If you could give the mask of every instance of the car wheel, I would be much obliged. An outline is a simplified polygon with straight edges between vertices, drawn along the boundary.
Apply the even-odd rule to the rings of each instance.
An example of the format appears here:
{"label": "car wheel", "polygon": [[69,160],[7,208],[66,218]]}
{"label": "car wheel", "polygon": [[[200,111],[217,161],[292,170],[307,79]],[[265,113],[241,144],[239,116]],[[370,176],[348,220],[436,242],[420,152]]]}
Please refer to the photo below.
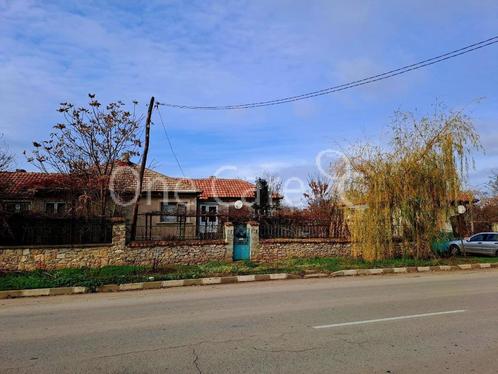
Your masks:
{"label": "car wheel", "polygon": [[451,245],[449,249],[449,252],[451,256],[455,256],[459,254],[460,254],[460,250],[458,246],[456,245]]}

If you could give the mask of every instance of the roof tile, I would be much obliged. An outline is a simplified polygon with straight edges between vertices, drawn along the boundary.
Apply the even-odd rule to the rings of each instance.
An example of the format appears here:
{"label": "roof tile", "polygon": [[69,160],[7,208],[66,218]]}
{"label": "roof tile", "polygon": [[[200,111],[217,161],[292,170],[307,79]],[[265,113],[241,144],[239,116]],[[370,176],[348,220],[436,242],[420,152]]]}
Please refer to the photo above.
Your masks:
{"label": "roof tile", "polygon": [[221,198],[254,198],[255,190],[256,189],[255,185],[247,181],[239,179],[227,179],[212,177],[207,178],[195,179],[181,179],[184,181],[192,183],[196,188],[202,191],[201,195],[199,197],[200,199]]}

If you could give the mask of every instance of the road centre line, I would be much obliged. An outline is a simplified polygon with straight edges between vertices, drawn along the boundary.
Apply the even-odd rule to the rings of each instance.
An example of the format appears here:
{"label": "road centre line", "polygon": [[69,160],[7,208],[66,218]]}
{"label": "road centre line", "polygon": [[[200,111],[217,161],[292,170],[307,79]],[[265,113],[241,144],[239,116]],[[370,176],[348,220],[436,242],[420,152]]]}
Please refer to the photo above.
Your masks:
{"label": "road centre line", "polygon": [[466,312],[466,310],[453,310],[451,311],[445,311],[428,313],[411,315],[392,317],[376,319],[359,321],[331,324],[325,325],[313,326],[314,329],[320,329],[338,327],[356,325],[366,324],[379,322],[399,320],[418,318],[434,316],[450,314],[454,314]]}

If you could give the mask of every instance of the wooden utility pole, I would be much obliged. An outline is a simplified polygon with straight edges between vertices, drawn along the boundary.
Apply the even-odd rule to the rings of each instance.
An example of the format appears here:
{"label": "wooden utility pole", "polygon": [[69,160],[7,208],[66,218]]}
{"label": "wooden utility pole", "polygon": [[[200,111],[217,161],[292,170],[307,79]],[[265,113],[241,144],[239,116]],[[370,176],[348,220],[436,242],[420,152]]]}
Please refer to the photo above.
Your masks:
{"label": "wooden utility pole", "polygon": [[154,97],[151,97],[148,109],[148,112],[146,120],[145,138],[144,149],[142,157],[140,170],[139,177],[139,192],[137,198],[135,202],[132,220],[131,231],[131,240],[135,240],[136,236],[137,223],[139,202],[141,197],[144,176],[147,158],[149,148],[150,132],[150,127],[152,112],[154,104]]}

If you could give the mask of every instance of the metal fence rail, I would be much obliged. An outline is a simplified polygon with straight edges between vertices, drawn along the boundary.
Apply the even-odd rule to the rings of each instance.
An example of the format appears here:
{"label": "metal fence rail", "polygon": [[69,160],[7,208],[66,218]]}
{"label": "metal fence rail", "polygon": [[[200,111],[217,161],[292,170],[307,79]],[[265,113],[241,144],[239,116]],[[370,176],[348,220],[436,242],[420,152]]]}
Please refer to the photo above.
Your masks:
{"label": "metal fence rail", "polygon": [[346,238],[348,233],[344,225],[338,225],[328,221],[313,219],[278,217],[257,217],[245,215],[237,215],[225,214],[176,212],[172,213],[164,212],[147,212],[138,215],[137,229],[135,239],[137,241],[172,241],[195,240],[220,240],[224,238],[223,226],[225,222],[238,223],[245,223],[251,220],[259,221],[259,230],[260,238],[266,239],[277,238]]}
{"label": "metal fence rail", "polygon": [[13,214],[2,219],[3,222],[0,228],[0,245],[65,245],[88,244],[101,244],[112,243],[112,222],[106,218],[96,218],[84,219],[86,218],[48,217],[31,216],[20,214]]}
{"label": "metal fence rail", "polygon": [[261,219],[259,228],[260,238],[264,239],[281,238],[330,238],[330,223],[310,220],[309,221],[303,220],[298,220],[274,218],[268,219]]}
{"label": "metal fence rail", "polygon": [[218,214],[170,214],[158,212],[151,212],[138,215],[137,231],[135,238],[136,241],[172,241],[195,240],[220,240],[224,238],[223,224],[226,220],[226,217]]}

